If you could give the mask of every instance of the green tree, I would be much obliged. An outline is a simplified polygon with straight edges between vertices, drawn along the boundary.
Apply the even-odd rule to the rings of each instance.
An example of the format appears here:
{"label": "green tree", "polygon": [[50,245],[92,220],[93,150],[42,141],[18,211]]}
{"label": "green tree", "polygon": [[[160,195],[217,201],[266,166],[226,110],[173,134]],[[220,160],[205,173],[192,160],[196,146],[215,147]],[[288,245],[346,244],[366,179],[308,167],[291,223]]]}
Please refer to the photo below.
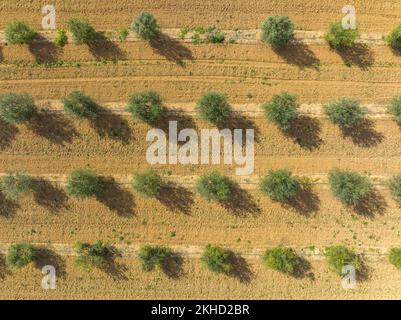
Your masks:
{"label": "green tree", "polygon": [[394,49],[398,49],[397,50],[401,49],[401,24],[395,28],[386,38],[387,43]]}
{"label": "green tree", "polygon": [[396,122],[400,124],[401,124],[401,96],[395,96],[390,103],[387,108],[388,113],[390,113],[393,117]]}
{"label": "green tree", "polygon": [[86,19],[78,18],[74,17],[76,18],[73,18],[69,19],[67,23],[69,31],[72,33],[73,37],[74,43],[78,45],[83,44],[88,44],[95,41],[98,37],[98,35],[96,31],[95,30]]}
{"label": "green tree", "polygon": [[112,257],[114,255],[111,249],[98,240],[94,244],[84,243],[79,242],[75,243],[73,248],[77,255],[75,259],[75,264],[83,271],[90,271],[93,267],[100,268],[104,268]]}
{"label": "green tree", "polygon": [[393,177],[388,181],[388,186],[393,197],[397,202],[401,203],[401,175],[397,175]]}
{"label": "green tree", "polygon": [[389,259],[390,263],[394,265],[397,269],[401,270],[401,248],[397,247],[398,248],[391,248],[389,256]]}
{"label": "green tree", "polygon": [[87,118],[92,119],[96,117],[98,112],[99,108],[98,104],[91,99],[90,97],[86,96],[83,92],[79,91],[72,91],[67,97],[63,99],[64,110],[69,114],[75,117],[80,118]]}
{"label": "green tree", "polygon": [[69,176],[67,182],[67,190],[68,194],[79,199],[93,197],[99,195],[102,190],[102,185],[100,177],[90,170],[86,169],[79,169],[72,172]]}
{"label": "green tree", "polygon": [[225,95],[221,93],[215,92],[206,92],[201,98],[198,102],[196,108],[199,114],[202,119],[210,122],[216,124],[218,124],[224,121],[230,116],[231,112],[231,108],[229,104]]}
{"label": "green tree", "polygon": [[162,102],[161,98],[157,92],[153,91],[146,91],[131,95],[128,102],[127,111],[131,113],[134,118],[147,123],[151,123],[160,120],[165,114],[164,110],[162,106]]}
{"label": "green tree", "polygon": [[349,205],[356,205],[362,200],[368,197],[371,193],[373,189],[372,185],[368,177],[357,172],[346,170],[334,169],[329,172],[329,184],[333,195],[342,202]]}
{"label": "green tree", "polygon": [[325,112],[331,122],[339,126],[343,129],[349,129],[355,127],[364,117],[366,113],[366,109],[361,107],[358,102],[348,98],[341,98],[337,100],[330,103],[323,108]]}
{"label": "green tree", "polygon": [[8,23],[6,27],[5,32],[6,41],[11,44],[27,44],[31,41],[33,40],[37,33],[32,29],[25,23],[21,21],[14,21],[9,23]]}
{"label": "green tree", "polygon": [[18,124],[22,123],[27,122],[32,118],[36,111],[36,108],[33,99],[30,95],[26,94],[5,93],[0,95],[0,117],[5,121],[11,124]]}
{"label": "green tree", "polygon": [[161,191],[162,183],[162,179],[160,175],[156,171],[152,170],[146,170],[146,171],[135,173],[132,184],[134,190],[144,197],[149,198],[155,198],[159,196]]}
{"label": "green tree", "polygon": [[217,273],[226,273],[226,274],[231,272],[233,268],[233,256],[232,252],[226,249],[222,248],[218,246],[207,245],[205,249],[201,258],[202,263],[211,271]]}
{"label": "green tree", "polygon": [[156,267],[163,269],[167,261],[172,255],[172,250],[166,247],[162,246],[155,246],[145,245],[140,248],[139,254],[139,258],[141,262],[143,270],[147,272],[152,270]]}
{"label": "green tree", "polygon": [[59,29],[61,30],[58,30],[54,39],[54,42],[56,46],[63,47],[68,43],[68,37],[65,30],[63,29]]}
{"label": "green tree", "polygon": [[211,172],[200,177],[196,184],[196,189],[199,194],[204,198],[209,201],[217,201],[217,202],[229,200],[231,194],[232,182],[228,177],[223,176],[217,172]]}
{"label": "green tree", "polygon": [[151,13],[147,12],[141,12],[138,16],[133,22],[131,28],[141,39],[146,40],[150,40],[154,39],[158,37],[160,32],[159,27],[157,23],[157,21]]}
{"label": "green tree", "polygon": [[275,123],[280,129],[285,130],[289,129],[292,124],[298,116],[298,104],[296,95],[291,94],[286,92],[282,92],[284,93],[274,95],[271,101],[263,105],[262,108],[265,110],[266,116],[268,120]]}
{"label": "green tree", "polygon": [[8,247],[5,260],[6,266],[11,268],[15,268],[19,269],[27,265],[33,261],[35,255],[35,251],[34,247],[30,244],[24,243],[19,243],[17,244],[12,244]]}
{"label": "green tree", "polygon": [[331,246],[325,249],[325,255],[329,265],[330,269],[337,274],[341,276],[343,272],[343,267],[350,265],[354,267],[356,271],[360,271],[362,268],[362,262],[361,258],[357,255],[350,249],[346,247],[341,245]]}
{"label": "green tree", "polygon": [[355,42],[359,37],[359,33],[358,29],[344,29],[341,22],[336,22],[331,24],[329,30],[325,35],[325,39],[331,47],[338,49],[345,48],[350,48],[354,46]]}
{"label": "green tree", "polygon": [[16,173],[14,174],[10,173],[2,177],[0,181],[0,191],[7,199],[12,200],[18,200],[24,196],[29,192],[34,189],[34,181],[32,177],[27,174],[21,173]]}
{"label": "green tree", "polygon": [[264,253],[263,259],[267,267],[268,267],[281,272],[293,275],[298,271],[301,261],[300,257],[297,254],[293,249],[289,248],[279,247],[266,250],[265,255]]}
{"label": "green tree", "polygon": [[300,188],[300,183],[298,178],[292,175],[291,171],[284,169],[277,170],[269,170],[266,176],[261,180],[260,185],[260,190],[267,195],[273,200],[282,202],[286,202],[292,199],[296,195]]}
{"label": "green tree", "polygon": [[262,31],[262,41],[269,44],[275,48],[280,48],[286,46],[290,41],[294,39],[294,25],[291,21],[287,16],[270,16],[264,22],[261,27]]}

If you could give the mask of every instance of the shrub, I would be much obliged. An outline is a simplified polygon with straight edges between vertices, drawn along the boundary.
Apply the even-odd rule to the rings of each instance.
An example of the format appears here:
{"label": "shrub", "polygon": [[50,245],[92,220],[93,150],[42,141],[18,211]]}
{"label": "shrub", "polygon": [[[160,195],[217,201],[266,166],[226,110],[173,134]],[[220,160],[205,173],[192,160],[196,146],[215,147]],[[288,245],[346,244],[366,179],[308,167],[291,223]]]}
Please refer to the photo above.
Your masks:
{"label": "shrub", "polygon": [[26,174],[20,173],[14,174],[8,174],[3,177],[0,181],[0,190],[5,197],[10,200],[17,200],[25,196],[28,192],[32,190],[34,186],[32,177]]}
{"label": "shrub", "polygon": [[225,35],[222,33],[218,33],[218,32],[216,33],[212,33],[207,36],[207,41],[213,43],[220,43],[224,42],[225,38]]}
{"label": "shrub", "polygon": [[300,187],[300,184],[297,177],[292,176],[291,171],[284,169],[280,169],[278,170],[270,170],[265,177],[261,180],[260,185],[260,190],[270,197],[273,200],[277,201],[284,202],[288,201],[295,196],[298,191]]}
{"label": "shrub", "polygon": [[153,91],[145,91],[147,92],[142,92],[131,95],[128,102],[127,111],[131,113],[133,117],[141,121],[149,123],[157,121],[161,119],[164,115],[164,110],[162,106],[162,102],[159,94]]}
{"label": "shrub", "polygon": [[152,170],[149,170],[134,174],[133,184],[132,182],[133,189],[143,196],[149,198],[154,198],[159,196],[162,184],[162,179],[156,171]]}
{"label": "shrub", "polygon": [[391,248],[389,256],[389,260],[391,264],[393,264],[396,268],[401,270],[401,248]]}
{"label": "shrub", "polygon": [[99,195],[102,189],[101,178],[90,170],[84,169],[79,169],[72,172],[69,176],[67,182],[67,190],[68,194],[74,197],[79,198],[86,198],[95,196]]}
{"label": "shrub", "polygon": [[344,48],[348,48],[352,47],[355,43],[359,36],[359,32],[358,29],[343,29],[341,22],[336,22],[331,24],[329,30],[325,35],[325,39],[331,47],[338,49]]}
{"label": "shrub", "polygon": [[366,112],[366,109],[362,108],[357,101],[352,100],[347,98],[341,98],[337,100],[330,103],[323,108],[330,121],[334,124],[339,125],[343,129],[347,129],[355,127],[363,118]]}
{"label": "shrub", "polygon": [[31,29],[28,25],[21,21],[15,21],[8,23],[6,27],[5,32],[6,41],[11,44],[27,44],[36,36],[36,32]]}
{"label": "shrub", "polygon": [[127,38],[129,34],[129,30],[125,28],[122,28],[118,30],[118,37],[119,41],[125,41]]}
{"label": "shrub", "polygon": [[64,47],[68,42],[68,37],[65,30],[63,29],[59,29],[61,30],[58,30],[54,40],[55,45],[60,47]]}
{"label": "shrub", "polygon": [[81,44],[88,44],[96,40],[98,36],[97,32],[95,30],[89,23],[86,19],[78,18],[70,18],[67,23],[69,31],[72,33],[73,37],[74,43],[78,45]]}
{"label": "shrub", "polygon": [[159,28],[156,20],[152,14],[147,12],[141,12],[137,18],[133,21],[131,28],[138,36],[144,40],[151,40],[157,38],[159,34]]}
{"label": "shrub", "polygon": [[10,267],[11,268],[21,268],[27,265],[33,261],[35,252],[34,248],[32,245],[25,243],[21,243],[17,244],[13,244],[8,247],[5,260],[6,266]]}
{"label": "shrub", "polygon": [[200,177],[196,184],[196,189],[199,194],[204,198],[209,201],[227,201],[230,197],[232,183],[229,178],[221,175],[217,172],[211,172],[213,173],[206,174]]}
{"label": "shrub", "polygon": [[27,94],[4,93],[0,95],[0,117],[5,121],[11,124],[17,124],[26,122],[30,120],[35,113],[36,109],[34,102],[31,96]]}
{"label": "shrub", "polygon": [[229,104],[225,95],[221,93],[213,92],[206,92],[201,98],[198,102],[196,108],[199,113],[201,118],[212,123],[216,124],[220,123],[228,118],[231,112],[231,108]]}
{"label": "shrub", "polygon": [[396,201],[401,203],[401,175],[399,175],[392,177],[388,182],[388,186],[393,197]]}
{"label": "shrub", "polygon": [[262,41],[269,44],[275,48],[279,48],[283,47],[289,43],[294,37],[294,26],[290,19],[286,16],[271,16],[263,23],[261,27],[262,31]]}
{"label": "shrub", "polygon": [[93,268],[91,267],[104,268],[112,254],[111,250],[100,241],[97,241],[93,244],[77,242],[74,246],[73,250],[77,253],[77,257],[75,259],[75,264],[83,271],[89,271]]}
{"label": "shrub", "polygon": [[291,125],[298,116],[298,112],[297,110],[298,106],[297,97],[292,94],[284,92],[284,93],[274,95],[269,103],[267,103],[262,106],[265,110],[267,119],[270,121],[275,123],[280,129],[285,130],[289,129]]}
{"label": "shrub", "polygon": [[233,267],[232,262],[232,252],[226,249],[217,246],[207,245],[205,249],[201,258],[202,263],[207,266],[210,271],[218,273],[230,273]]}
{"label": "shrub", "polygon": [[146,245],[141,247],[139,253],[139,258],[142,264],[142,269],[147,272],[153,270],[155,267],[162,268],[165,266],[167,259],[169,259],[172,254],[171,249],[163,246],[152,246]]}
{"label": "shrub", "polygon": [[401,25],[400,25],[396,27],[386,38],[387,43],[393,48],[398,50],[401,49]]}
{"label": "shrub", "polygon": [[337,274],[341,276],[343,271],[343,267],[349,265],[353,266],[356,271],[360,271],[362,267],[362,262],[359,256],[357,255],[351,250],[344,246],[339,245],[337,246],[330,246],[325,249],[325,255],[328,262],[330,268]]}
{"label": "shrub", "polygon": [[78,118],[95,118],[97,114],[99,107],[97,103],[93,101],[90,97],[86,96],[83,92],[78,91],[74,91],[67,96],[67,97],[63,99],[64,110],[68,113]]}
{"label": "shrub", "polygon": [[345,204],[354,205],[358,204],[362,200],[369,196],[372,191],[372,186],[370,181],[368,177],[352,171],[346,170],[335,169],[329,172],[329,184],[332,192],[335,197]]}
{"label": "shrub", "polygon": [[387,108],[388,112],[393,116],[394,120],[400,124],[401,124],[401,96],[398,96],[393,98],[390,104]]}
{"label": "shrub", "polygon": [[300,258],[293,249],[289,248],[279,247],[266,250],[265,255],[264,253],[263,259],[265,263],[268,267],[281,272],[294,275],[298,270],[300,263]]}

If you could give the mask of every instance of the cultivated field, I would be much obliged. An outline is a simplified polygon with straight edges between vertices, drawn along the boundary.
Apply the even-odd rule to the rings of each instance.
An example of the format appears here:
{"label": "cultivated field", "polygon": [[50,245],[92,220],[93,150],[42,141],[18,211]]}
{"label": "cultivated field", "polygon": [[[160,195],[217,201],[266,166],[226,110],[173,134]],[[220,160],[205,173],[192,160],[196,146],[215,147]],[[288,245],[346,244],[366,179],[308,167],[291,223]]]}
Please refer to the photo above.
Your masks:
{"label": "cultivated field", "polygon": [[[8,270],[0,260],[0,299],[76,299],[80,298],[113,299],[401,299],[401,272],[388,262],[389,248],[401,245],[401,210],[384,183],[393,175],[401,173],[401,128],[383,108],[392,97],[401,94],[401,56],[384,43],[382,37],[401,22],[401,1],[354,0],[359,28],[366,40],[354,49],[341,54],[329,47],[321,37],[331,22],[342,19],[341,6],[334,1],[286,0],[265,1],[133,0],[110,1],[102,0],[53,0],[57,10],[57,28],[66,28],[66,21],[73,16],[85,17],[96,28],[112,38],[91,46],[70,43],[61,49],[45,42],[32,45],[5,45],[3,30],[8,22],[14,19],[23,20],[40,31],[42,1],[2,0],[0,4],[0,92],[28,93],[34,98],[40,111],[29,124],[13,126],[0,119],[0,174],[21,171],[46,179],[46,189],[26,197],[17,203],[8,201],[0,194],[0,248],[2,261],[8,245],[15,242],[28,242],[53,249],[39,263],[56,265],[59,274],[56,290],[43,290],[40,285],[43,275],[37,262],[21,270]],[[145,158],[148,145],[146,134],[151,126],[133,119],[124,109],[130,94],[150,89],[159,92],[170,113],[155,127],[166,128],[168,120],[177,120],[179,128],[193,128],[197,131],[214,127],[200,118],[195,111],[196,102],[206,90],[224,92],[235,111],[234,127],[255,129],[255,172],[249,177],[235,177],[235,165],[149,165]],[[370,176],[375,188],[374,196],[364,206],[352,209],[338,202],[331,194],[327,181],[328,172],[335,167],[355,170]],[[345,244],[365,256],[368,273],[355,290],[342,290],[340,278],[329,270],[323,253],[326,246]],[[260,179],[268,169],[289,168],[297,175],[308,179],[312,187],[291,204],[285,205],[272,201],[257,188]],[[84,273],[74,265],[72,245],[75,241],[93,242],[98,240],[115,245],[123,253],[112,270]],[[367,121],[353,133],[345,134],[322,114],[322,105],[342,96],[356,99],[368,107]],[[284,90],[299,95],[302,115],[293,129],[285,134],[266,119],[260,105]],[[257,30],[268,15],[289,15],[304,40],[290,46],[279,53],[259,41]],[[76,168],[89,168],[112,180],[105,196],[87,200],[76,200],[67,195],[65,184],[68,174]],[[194,189],[196,177],[215,169],[239,183],[235,201],[229,206],[205,201]],[[266,268],[261,258],[265,249],[280,245],[293,248],[312,264],[304,277],[291,277]],[[142,10],[152,12],[169,39],[165,44],[154,44],[139,40],[132,34],[123,42],[114,40],[116,29],[128,26]],[[137,256],[138,248],[144,244],[168,245],[180,255],[179,264],[169,274],[158,270],[147,273],[142,271]],[[82,90],[102,106],[101,113],[95,121],[73,119],[63,112],[60,100],[74,90]],[[202,265],[199,259],[206,244],[220,245],[234,251],[236,272],[229,275],[213,274]],[[144,199],[133,191],[129,183],[134,172],[154,167],[169,184],[158,199]],[[194,44],[187,38],[179,39],[180,28],[212,25],[237,35],[238,43]],[[48,31],[43,33],[51,38],[55,35]]]}

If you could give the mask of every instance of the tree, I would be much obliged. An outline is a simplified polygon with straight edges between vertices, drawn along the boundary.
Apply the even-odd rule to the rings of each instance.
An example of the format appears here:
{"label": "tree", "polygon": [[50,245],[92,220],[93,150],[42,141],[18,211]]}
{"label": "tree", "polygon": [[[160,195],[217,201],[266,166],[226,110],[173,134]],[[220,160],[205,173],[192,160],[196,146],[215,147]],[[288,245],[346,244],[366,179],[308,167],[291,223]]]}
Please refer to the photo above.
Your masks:
{"label": "tree", "polygon": [[293,275],[298,271],[301,261],[300,257],[297,254],[293,249],[289,248],[279,247],[266,250],[265,255],[264,253],[263,259],[265,263],[268,267],[281,272]]}
{"label": "tree", "polygon": [[331,246],[325,249],[325,255],[329,265],[330,269],[340,276],[343,275],[343,267],[350,265],[354,267],[356,271],[360,271],[362,268],[362,262],[361,258],[357,255],[350,249],[346,247],[341,245]]}
{"label": "tree", "polygon": [[397,202],[401,203],[401,175],[399,175],[392,177],[388,182],[388,186],[393,197]]}
{"label": "tree", "polygon": [[146,91],[131,95],[128,102],[127,111],[131,113],[134,118],[147,123],[151,123],[160,120],[164,115],[164,110],[162,106],[162,102],[161,98],[157,92],[153,91]]}
{"label": "tree", "polygon": [[200,177],[196,184],[196,189],[199,194],[204,198],[209,201],[215,201],[220,202],[229,200],[231,193],[232,182],[229,178],[221,175],[217,172],[211,172]]}
{"label": "tree", "polygon": [[154,39],[158,37],[160,32],[159,27],[157,23],[157,21],[151,13],[147,12],[141,12],[137,18],[133,21],[131,28],[141,39],[146,40],[150,40]]}
{"label": "tree", "polygon": [[389,259],[390,263],[394,265],[397,269],[401,270],[401,248],[397,247],[398,248],[391,248],[389,256]]}
{"label": "tree", "polygon": [[142,264],[142,269],[147,272],[152,270],[156,267],[160,268],[164,268],[167,261],[172,255],[172,250],[166,247],[162,246],[153,246],[145,245],[140,248],[139,254],[139,258]]}
{"label": "tree", "polygon": [[35,37],[37,33],[33,30],[25,23],[21,21],[15,21],[8,23],[6,27],[5,32],[6,41],[11,44],[28,44]]}
{"label": "tree", "polygon": [[0,95],[0,117],[5,121],[11,124],[18,124],[22,123],[27,122],[32,118],[36,111],[36,108],[33,99],[30,95],[26,94],[5,93]]}
{"label": "tree", "polygon": [[17,244],[12,244],[8,247],[5,260],[6,266],[12,268],[16,268],[18,269],[23,267],[27,265],[33,261],[35,253],[34,247],[30,244],[24,243],[19,243]]}
{"label": "tree", "polygon": [[261,180],[260,185],[260,190],[267,195],[274,201],[286,202],[290,200],[296,195],[300,188],[300,184],[298,178],[293,176],[292,175],[291,171],[284,169],[277,170],[270,170],[265,177]]}
{"label": "tree", "polygon": [[261,25],[262,33],[262,41],[269,44],[275,48],[280,48],[286,46],[290,41],[294,39],[294,26],[290,19],[286,16],[271,16]]}
{"label": "tree", "polygon": [[392,115],[394,119],[397,123],[401,124],[401,96],[396,96],[398,97],[394,97],[390,103],[387,108],[387,111]]}
{"label": "tree", "polygon": [[112,250],[106,246],[99,240],[94,243],[95,244],[83,243],[79,242],[75,243],[73,248],[77,255],[75,259],[75,264],[83,271],[90,271],[93,267],[100,268],[104,268],[109,260],[113,255]]}
{"label": "tree", "polygon": [[354,46],[355,42],[359,37],[359,33],[358,29],[344,29],[341,22],[336,22],[331,24],[329,30],[325,35],[325,39],[331,47],[338,49],[346,48],[350,48]]}
{"label": "tree", "polygon": [[0,181],[0,191],[7,199],[12,200],[18,200],[24,196],[30,191],[34,188],[34,182],[32,177],[26,174],[22,173],[18,173],[14,174],[10,173],[2,177]]}
{"label": "tree", "polygon": [[298,106],[297,97],[294,95],[286,92],[282,92],[284,93],[274,95],[269,103],[264,104],[262,107],[265,111],[267,119],[272,122],[274,122],[280,129],[284,130],[288,130],[294,121],[298,116]]}
{"label": "tree", "polygon": [[333,195],[342,202],[349,205],[356,205],[362,200],[366,198],[371,194],[373,187],[367,176],[359,174],[360,173],[348,170],[333,169],[329,173],[329,184]]}
{"label": "tree", "polygon": [[233,264],[232,262],[233,258],[232,256],[232,252],[226,249],[222,248],[218,246],[207,245],[205,249],[201,258],[202,263],[207,266],[210,271],[217,273],[226,273],[226,274],[231,272],[233,268]]}
{"label": "tree", "polygon": [[63,99],[64,110],[75,117],[80,118],[88,118],[92,119],[96,117],[99,107],[97,103],[93,101],[90,97],[86,96],[83,92],[79,91],[74,91],[67,96],[67,97]]}
{"label": "tree", "polygon": [[339,125],[343,129],[349,129],[355,127],[363,119],[367,109],[361,107],[358,102],[348,98],[341,98],[337,100],[330,103],[323,108],[330,121],[334,124]]}
{"label": "tree", "polygon": [[140,172],[135,174],[132,184],[134,190],[144,197],[149,198],[155,198],[159,196],[161,191],[162,183],[162,179],[160,175],[156,171],[152,170],[145,170],[147,171]]}
{"label": "tree", "polygon": [[56,46],[63,47],[68,43],[68,37],[65,30],[63,29],[59,29],[61,30],[58,30],[56,35],[54,39],[54,42]]}
{"label": "tree", "polygon": [[229,104],[225,95],[221,93],[215,92],[206,92],[201,98],[198,102],[196,108],[201,118],[212,123],[217,124],[221,123],[229,117],[231,113],[231,108]]}
{"label": "tree", "polygon": [[78,45],[83,44],[88,44],[94,41],[98,38],[98,35],[94,28],[92,27],[86,19],[78,18],[70,18],[67,23],[69,31],[72,33],[73,37],[74,43]]}
{"label": "tree", "polygon": [[387,43],[394,49],[398,49],[397,50],[401,49],[401,25],[400,25],[396,27],[386,38]]}
{"label": "tree", "polygon": [[100,177],[90,170],[86,169],[79,169],[72,172],[69,176],[67,182],[67,190],[68,194],[74,197],[81,199],[85,198],[92,197],[99,195],[102,190],[102,186]]}

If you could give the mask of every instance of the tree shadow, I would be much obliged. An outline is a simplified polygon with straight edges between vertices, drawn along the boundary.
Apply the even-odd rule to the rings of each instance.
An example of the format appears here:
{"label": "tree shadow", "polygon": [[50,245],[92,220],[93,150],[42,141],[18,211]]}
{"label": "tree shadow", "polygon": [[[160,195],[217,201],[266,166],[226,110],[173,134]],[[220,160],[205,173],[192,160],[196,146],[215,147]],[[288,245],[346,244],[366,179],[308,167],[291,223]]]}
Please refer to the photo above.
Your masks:
{"label": "tree shadow", "polygon": [[34,261],[35,267],[41,270],[44,266],[49,265],[53,266],[55,268],[56,272],[56,277],[65,278],[66,274],[66,265],[64,259],[58,254],[55,251],[48,248],[41,247],[35,249]]}
{"label": "tree shadow", "polygon": [[184,273],[183,268],[183,262],[184,260],[181,254],[177,253],[178,252],[173,252],[166,258],[162,266],[162,270],[169,278],[173,279],[177,279],[181,277]]}
{"label": "tree shadow", "polygon": [[122,116],[112,112],[112,111],[100,106],[98,106],[99,111],[97,116],[91,121],[91,125],[96,132],[102,137],[107,137],[111,139],[120,141],[124,144],[128,144],[132,136],[131,129],[127,120],[122,117]]}
{"label": "tree shadow", "polygon": [[72,143],[73,139],[80,136],[78,132],[71,123],[71,122],[64,114],[44,110],[35,113],[32,120],[29,124],[29,128],[36,134],[46,139],[52,143],[63,146],[67,143]]}
{"label": "tree shadow", "polygon": [[[234,129],[242,129],[240,130],[253,129],[254,131],[254,141],[258,142],[259,140],[260,135],[260,131],[253,120],[247,116],[242,114],[239,112],[232,111],[227,119],[217,124],[218,129],[221,130],[225,129],[229,129],[233,132]],[[244,138],[241,144],[241,145],[245,146],[245,140]],[[245,132],[243,132],[243,136],[245,136]]]}
{"label": "tree shadow", "polygon": [[116,43],[107,38],[104,33],[98,32],[97,35],[96,40],[88,43],[89,50],[96,60],[106,60],[115,61],[122,60],[126,59],[126,53],[120,49]]}
{"label": "tree shadow", "polygon": [[125,217],[130,217],[135,215],[135,205],[134,198],[131,192],[122,187],[113,177],[100,177],[101,181],[102,189],[101,193],[97,196],[97,200],[119,215]]}
{"label": "tree shadow", "polygon": [[320,60],[316,56],[312,50],[304,43],[300,41],[294,41],[287,46],[283,48],[279,49],[273,49],[275,53],[281,57],[286,63],[295,65],[301,68],[313,68],[319,71]]}
{"label": "tree shadow", "polygon": [[160,33],[157,38],[149,41],[150,45],[157,54],[164,56],[167,60],[172,61],[181,66],[184,66],[183,60],[193,60],[193,56],[191,50],[190,50],[178,41],[172,38],[165,34]]}
{"label": "tree shadow", "polygon": [[118,263],[115,258],[117,258],[123,257],[121,253],[118,249],[113,246],[109,246],[107,247],[108,251],[105,262],[104,263],[101,267],[100,269],[114,279],[119,280],[124,280],[124,281],[128,280],[128,276],[127,278],[126,273],[128,271],[128,267],[124,264]]}
{"label": "tree shadow", "polygon": [[1,64],[4,60],[3,47],[3,46],[0,46],[0,62]]}
{"label": "tree shadow", "polygon": [[242,283],[250,283],[254,277],[255,275],[253,271],[251,269],[245,258],[244,258],[238,254],[231,252],[231,259],[232,269],[228,275],[237,279]]}
{"label": "tree shadow", "polygon": [[2,254],[0,254],[0,279],[4,279],[7,276],[11,275],[13,273],[6,267],[5,260],[5,256]]}
{"label": "tree shadow", "polygon": [[358,269],[356,273],[357,275],[357,281],[363,282],[369,280],[370,276],[370,269],[368,265],[364,256],[363,255],[359,255],[359,257],[361,264],[360,268]]}
{"label": "tree shadow", "polygon": [[259,215],[261,211],[257,204],[253,198],[248,191],[240,187],[240,185],[234,181],[231,181],[230,192],[231,190],[230,197],[227,201],[220,202],[224,207],[232,213],[239,216],[254,215]]}
{"label": "tree shadow", "polygon": [[[169,132],[169,121],[177,121],[177,128],[178,132],[183,129],[192,129],[197,130],[197,126],[194,120],[193,116],[189,115],[181,109],[170,110],[166,108],[164,110],[164,116],[160,120],[150,123],[153,127],[161,129],[165,132]],[[186,142],[184,142],[177,142],[182,144]]]}
{"label": "tree shadow", "polygon": [[189,215],[191,211],[191,208],[194,202],[194,194],[188,189],[173,182],[165,182],[161,187],[160,194],[157,199],[165,206],[172,211],[177,211],[181,213]]}
{"label": "tree shadow", "polygon": [[320,201],[318,196],[314,190],[312,184],[307,182],[301,181],[299,187],[299,189],[295,196],[283,204],[287,205],[294,209],[299,213],[305,216],[310,216],[314,213],[318,213],[320,206]]}
{"label": "tree shadow", "polygon": [[305,149],[312,150],[319,148],[323,142],[320,136],[321,131],[320,124],[319,120],[306,115],[300,115],[292,124],[288,130],[283,131],[284,134],[289,137],[301,147]]}
{"label": "tree shadow", "polygon": [[29,42],[28,46],[29,50],[34,57],[38,63],[52,63],[57,61],[60,53],[63,50],[59,47],[58,47],[52,42],[48,39],[38,33],[37,33],[32,41]]}
{"label": "tree shadow", "polygon": [[17,127],[8,123],[1,119],[0,120],[0,151],[4,150],[12,144],[12,142],[19,131]]}
{"label": "tree shadow", "polygon": [[68,197],[65,191],[57,186],[50,181],[42,178],[35,178],[34,183],[34,194],[33,192],[35,202],[39,205],[45,208],[52,213],[57,213],[64,209],[69,209],[68,201]]}
{"label": "tree shadow", "polygon": [[352,209],[358,214],[365,217],[372,218],[378,215],[383,215],[387,207],[386,199],[374,188],[369,195],[360,201],[355,205],[351,206],[351,210]]}
{"label": "tree shadow", "polygon": [[17,210],[20,208],[19,204],[16,202],[12,200],[7,199],[1,191],[0,194],[0,216],[2,216],[8,218],[9,218],[15,215]]}
{"label": "tree shadow", "polygon": [[342,133],[345,138],[350,137],[353,143],[361,147],[367,148],[375,146],[382,142],[384,137],[382,133],[377,132],[374,128],[374,123],[372,120],[364,118],[355,127],[348,129],[342,129]]}
{"label": "tree shadow", "polygon": [[361,70],[367,70],[374,64],[375,60],[374,55],[372,51],[367,44],[357,43],[351,48],[341,48],[335,50],[340,56],[346,65],[350,66],[354,65],[358,66]]}
{"label": "tree shadow", "polygon": [[311,264],[308,260],[303,257],[299,256],[298,259],[298,263],[292,275],[295,278],[308,278],[313,281],[314,279],[315,281],[315,277],[312,271],[310,270],[312,269]]}

